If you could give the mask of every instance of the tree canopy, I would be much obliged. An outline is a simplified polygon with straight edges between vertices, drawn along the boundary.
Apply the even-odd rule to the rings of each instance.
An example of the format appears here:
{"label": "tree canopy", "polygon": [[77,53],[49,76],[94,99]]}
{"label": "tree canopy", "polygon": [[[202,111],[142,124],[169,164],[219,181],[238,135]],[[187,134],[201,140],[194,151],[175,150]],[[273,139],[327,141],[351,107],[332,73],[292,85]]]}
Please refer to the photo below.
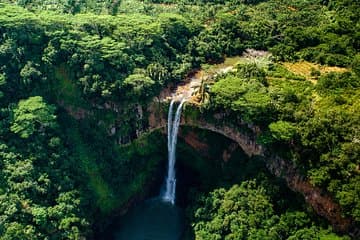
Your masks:
{"label": "tree canopy", "polygon": [[[0,239],[76,239],[93,238],[97,229],[103,229],[104,220],[114,212],[126,208],[133,200],[145,196],[166,157],[165,140],[159,132],[137,139],[149,126],[148,104],[164,89],[171,89],[192,72],[208,64],[218,63],[231,56],[239,55],[250,49],[264,51],[268,57],[247,56],[231,71],[215,76],[208,81],[203,81],[198,91],[204,115],[221,113],[229,124],[239,127],[245,124],[259,127],[259,142],[298,167],[310,183],[330,194],[342,207],[344,216],[352,218],[355,224],[360,223],[360,148],[359,143],[360,101],[360,65],[359,1],[339,0],[266,0],[199,0],[195,1],[153,0],[108,0],[104,1],[90,0],[1,0],[0,5]],[[340,239],[305,211],[279,210],[269,191],[270,187],[248,179],[230,188],[215,187],[209,194],[198,189],[200,195],[192,216],[196,239]],[[311,64],[311,71],[306,71],[306,64]],[[222,162],[221,168],[232,168]]]}

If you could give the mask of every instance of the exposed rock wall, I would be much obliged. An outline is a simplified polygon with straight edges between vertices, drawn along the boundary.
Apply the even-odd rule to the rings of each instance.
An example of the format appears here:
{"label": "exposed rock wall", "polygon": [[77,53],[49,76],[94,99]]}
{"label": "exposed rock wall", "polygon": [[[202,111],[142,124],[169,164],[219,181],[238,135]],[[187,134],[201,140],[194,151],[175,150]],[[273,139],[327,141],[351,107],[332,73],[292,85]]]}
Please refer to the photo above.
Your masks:
{"label": "exposed rock wall", "polygon": [[208,151],[209,153],[209,148],[210,146],[202,141],[201,140],[193,131],[189,132],[185,134],[181,131],[179,131],[179,137],[183,137],[182,138],[186,143],[188,145],[195,149],[199,152],[205,156],[209,156]]}
{"label": "exposed rock wall", "polygon": [[217,125],[217,126],[214,125],[210,123],[208,123],[202,120],[183,119],[180,125],[184,125],[196,127],[201,129],[205,129],[210,131],[218,133],[231,139],[239,144],[239,145],[248,156],[259,155],[263,155],[264,151],[262,146],[256,143],[256,138],[253,136],[248,135],[240,132],[228,126]]}

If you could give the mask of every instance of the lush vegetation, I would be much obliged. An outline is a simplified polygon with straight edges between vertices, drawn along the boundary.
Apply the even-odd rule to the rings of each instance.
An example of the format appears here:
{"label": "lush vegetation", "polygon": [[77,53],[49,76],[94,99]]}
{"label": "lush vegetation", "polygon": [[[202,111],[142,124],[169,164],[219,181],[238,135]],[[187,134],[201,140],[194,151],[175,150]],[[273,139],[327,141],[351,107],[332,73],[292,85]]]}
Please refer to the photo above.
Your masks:
{"label": "lush vegetation", "polygon": [[[258,141],[274,149],[297,165],[301,170],[305,172],[313,184],[325,188],[332,193],[342,206],[346,214],[352,216],[356,221],[360,221],[358,197],[360,193],[358,188],[359,176],[358,167],[359,161],[358,124],[360,117],[359,108],[359,87],[360,81],[359,76],[352,72],[332,73],[321,75],[315,84],[307,80],[289,79],[277,77],[278,66],[269,65],[266,67],[258,66],[254,63],[238,65],[235,73],[228,74],[217,81],[211,88],[212,99],[211,108],[216,109],[229,109],[228,119],[236,124],[241,119],[257,125],[262,127],[263,132]],[[240,116],[240,119],[231,116]]]}
{"label": "lush vegetation", "polygon": [[195,239],[258,239],[287,239],[291,240],[300,239],[349,239],[346,237],[339,237],[332,233],[331,230],[323,229],[311,220],[311,218],[306,212],[293,210],[289,210],[281,214],[276,214],[270,195],[266,190],[270,187],[258,186],[255,181],[244,181],[239,185],[235,185],[229,189],[220,188],[213,191],[208,195],[199,197],[193,215]]}
{"label": "lush vegetation", "polygon": [[[342,0],[291,1],[221,0],[216,1],[128,0],[118,1],[72,0],[50,1],[28,0],[1,0],[0,5],[0,239],[78,239],[93,235],[94,219],[102,219],[123,206],[134,197],[145,193],[164,159],[164,139],[157,133],[120,147],[118,143],[126,143],[137,138],[147,126],[147,104],[165,87],[181,80],[192,70],[204,64],[220,62],[227,56],[239,55],[248,47],[272,52],[272,58],[238,65],[236,71],[216,77],[211,86],[202,90],[210,99],[204,109],[209,112],[224,111],[228,121],[234,124],[244,121],[262,127],[261,142],[296,165],[315,185],[327,190],[341,204],[345,215],[360,223],[360,159],[359,132],[360,42],[358,1]],[[280,239],[330,238],[330,232],[315,224],[313,218],[302,212],[274,209],[273,193],[268,191],[269,186],[252,180],[240,178],[237,186],[214,190],[208,194],[199,192],[199,203],[193,205],[195,236],[199,239],[237,239],[253,237],[281,235]],[[291,70],[284,62],[304,61],[342,67],[338,72],[327,73],[317,64],[307,76]],[[240,203],[253,198],[260,200],[246,209]],[[296,219],[300,224],[292,227],[286,219]],[[233,220],[247,222],[243,230],[237,231],[240,223]],[[258,213],[249,213],[250,209],[258,209]],[[225,219],[225,213],[235,219]],[[227,220],[227,226],[218,223]]]}

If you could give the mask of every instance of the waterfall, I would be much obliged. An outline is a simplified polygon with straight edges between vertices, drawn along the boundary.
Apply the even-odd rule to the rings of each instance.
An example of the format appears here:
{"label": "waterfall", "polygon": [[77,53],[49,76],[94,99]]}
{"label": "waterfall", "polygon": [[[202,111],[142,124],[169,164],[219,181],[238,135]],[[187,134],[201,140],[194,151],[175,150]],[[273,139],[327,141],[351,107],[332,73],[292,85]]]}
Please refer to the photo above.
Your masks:
{"label": "waterfall", "polygon": [[168,114],[168,120],[167,127],[168,125],[167,133],[168,143],[167,141],[168,145],[168,156],[171,154],[169,154],[171,147],[172,135],[171,137],[172,130],[171,125],[172,127],[172,120],[173,110],[174,100],[172,100],[169,107]]}
{"label": "waterfall", "polygon": [[163,200],[174,204],[175,200],[176,183],[175,168],[176,156],[176,152],[177,136],[180,122],[181,114],[182,107],[186,99],[182,99],[176,111],[174,119],[173,118],[173,110],[174,100],[172,100],[169,107],[168,118],[168,170],[166,178],[166,187],[165,191],[162,195]]}

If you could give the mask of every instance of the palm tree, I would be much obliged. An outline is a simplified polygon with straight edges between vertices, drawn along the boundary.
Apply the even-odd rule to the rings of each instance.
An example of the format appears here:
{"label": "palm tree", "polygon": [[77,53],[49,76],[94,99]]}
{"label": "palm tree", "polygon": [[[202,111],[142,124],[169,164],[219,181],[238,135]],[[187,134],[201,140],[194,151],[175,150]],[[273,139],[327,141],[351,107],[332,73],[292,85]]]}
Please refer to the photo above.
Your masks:
{"label": "palm tree", "polygon": [[210,96],[209,91],[210,88],[207,82],[209,80],[206,78],[202,78],[201,81],[200,85],[195,87],[194,91],[192,94],[194,101],[200,105],[204,105],[208,104],[210,100]]}

